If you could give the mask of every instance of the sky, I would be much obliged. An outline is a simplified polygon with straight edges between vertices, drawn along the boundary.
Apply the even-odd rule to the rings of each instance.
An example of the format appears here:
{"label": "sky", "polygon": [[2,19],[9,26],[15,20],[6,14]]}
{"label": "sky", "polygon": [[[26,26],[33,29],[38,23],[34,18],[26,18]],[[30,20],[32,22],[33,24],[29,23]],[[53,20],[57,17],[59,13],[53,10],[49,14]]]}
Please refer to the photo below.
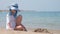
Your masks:
{"label": "sky", "polygon": [[21,10],[30,10],[43,11],[60,11],[60,0],[0,0],[0,10],[8,10],[9,9],[8,6],[9,6],[13,3],[18,3],[20,11]]}

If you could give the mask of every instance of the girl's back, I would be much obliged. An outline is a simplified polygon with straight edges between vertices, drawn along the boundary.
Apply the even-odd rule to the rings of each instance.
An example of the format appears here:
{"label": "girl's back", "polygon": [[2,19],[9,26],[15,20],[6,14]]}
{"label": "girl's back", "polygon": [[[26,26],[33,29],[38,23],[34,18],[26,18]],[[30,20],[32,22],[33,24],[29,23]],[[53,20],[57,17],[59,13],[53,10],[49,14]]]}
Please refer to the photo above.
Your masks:
{"label": "girl's back", "polygon": [[10,27],[14,29],[16,24],[14,23],[16,23],[15,20],[14,16],[12,15],[7,14],[7,18],[6,16],[7,20],[6,25],[6,29],[10,29]]}

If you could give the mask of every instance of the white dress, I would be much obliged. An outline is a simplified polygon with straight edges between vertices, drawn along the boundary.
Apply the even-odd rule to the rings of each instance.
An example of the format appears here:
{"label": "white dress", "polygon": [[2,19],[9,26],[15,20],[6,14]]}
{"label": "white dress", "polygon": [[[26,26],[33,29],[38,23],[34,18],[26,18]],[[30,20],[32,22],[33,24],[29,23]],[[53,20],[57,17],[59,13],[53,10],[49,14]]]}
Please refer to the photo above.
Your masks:
{"label": "white dress", "polygon": [[10,23],[11,28],[13,28],[14,29],[16,24],[15,19],[13,15],[9,16],[9,14],[7,14],[6,19],[7,19],[6,22],[6,29],[10,29],[9,24]]}

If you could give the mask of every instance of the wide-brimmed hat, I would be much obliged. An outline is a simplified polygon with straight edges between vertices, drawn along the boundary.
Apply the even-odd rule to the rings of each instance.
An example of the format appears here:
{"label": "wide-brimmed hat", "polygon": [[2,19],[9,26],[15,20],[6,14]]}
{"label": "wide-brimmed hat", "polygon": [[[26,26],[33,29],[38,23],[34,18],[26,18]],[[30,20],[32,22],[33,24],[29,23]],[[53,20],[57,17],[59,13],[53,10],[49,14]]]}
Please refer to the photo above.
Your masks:
{"label": "wide-brimmed hat", "polygon": [[18,4],[10,4],[12,5],[8,8],[11,10],[15,10],[19,11],[18,6]]}

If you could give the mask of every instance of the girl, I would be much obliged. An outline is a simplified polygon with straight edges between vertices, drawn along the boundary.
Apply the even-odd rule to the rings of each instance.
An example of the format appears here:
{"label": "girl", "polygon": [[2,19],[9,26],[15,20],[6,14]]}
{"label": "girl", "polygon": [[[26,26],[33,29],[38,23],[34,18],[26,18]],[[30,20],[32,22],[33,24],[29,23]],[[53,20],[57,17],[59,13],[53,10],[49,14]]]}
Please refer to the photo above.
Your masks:
{"label": "girl", "polygon": [[6,25],[6,29],[14,29],[16,25],[16,20],[18,8],[18,4],[13,4],[15,5],[11,5],[9,11],[10,11],[8,15],[7,13],[7,20]]}
{"label": "girl", "polygon": [[19,4],[14,4],[13,6],[12,4],[9,10],[10,11],[8,15],[7,13],[7,20],[6,25],[6,29],[9,29],[12,30],[10,29],[15,30],[26,31],[27,31],[25,27],[21,24],[22,18],[22,16],[20,15],[17,17],[18,5]]}

